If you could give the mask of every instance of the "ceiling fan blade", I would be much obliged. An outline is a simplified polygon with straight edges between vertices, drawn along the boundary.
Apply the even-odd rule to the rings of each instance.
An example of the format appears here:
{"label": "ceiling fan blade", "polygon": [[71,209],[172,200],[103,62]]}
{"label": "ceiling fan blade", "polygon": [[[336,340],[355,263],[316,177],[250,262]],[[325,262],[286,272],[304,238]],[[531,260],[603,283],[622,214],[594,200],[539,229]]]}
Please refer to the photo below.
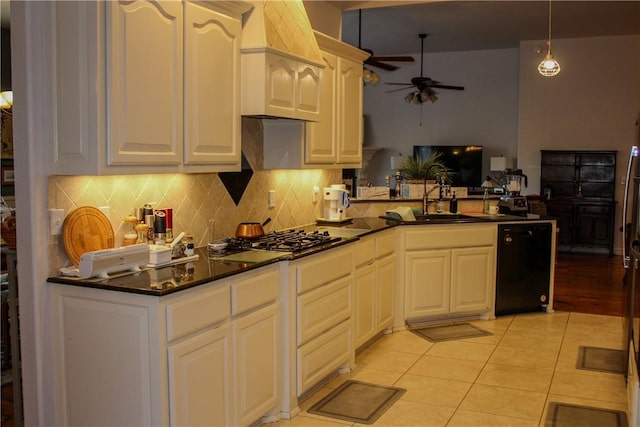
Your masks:
{"label": "ceiling fan blade", "polygon": [[410,56],[378,56],[374,55],[369,59],[371,59],[375,61],[396,62],[415,62],[414,58]]}
{"label": "ceiling fan blade", "polygon": [[410,83],[399,83],[385,82],[385,84],[390,85],[400,85],[409,87],[414,85]]}
{"label": "ceiling fan blade", "polygon": [[409,87],[407,86],[408,87],[403,87],[395,89],[393,89],[385,91],[385,92],[389,93],[394,92],[404,91],[409,89],[414,90]]}
{"label": "ceiling fan blade", "polygon": [[393,71],[399,68],[399,67],[374,60],[371,59],[371,57],[364,61],[367,65],[389,71]]}
{"label": "ceiling fan blade", "polygon": [[430,84],[429,87],[439,88],[441,89],[460,90],[460,91],[466,89],[462,86],[443,85],[439,84]]}

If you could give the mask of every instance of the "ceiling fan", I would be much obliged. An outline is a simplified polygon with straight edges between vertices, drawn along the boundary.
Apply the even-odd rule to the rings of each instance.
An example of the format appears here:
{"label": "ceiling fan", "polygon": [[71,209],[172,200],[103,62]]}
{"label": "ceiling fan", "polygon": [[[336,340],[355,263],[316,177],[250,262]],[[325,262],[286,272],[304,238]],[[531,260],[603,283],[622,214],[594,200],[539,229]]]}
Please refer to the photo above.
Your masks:
{"label": "ceiling fan", "polygon": [[456,90],[464,90],[463,86],[444,85],[437,81],[433,80],[429,77],[424,77],[423,69],[424,51],[424,41],[427,36],[424,32],[418,35],[421,40],[421,73],[419,77],[412,78],[410,83],[385,83],[389,85],[399,85],[404,86],[403,88],[387,91],[392,92],[404,90],[408,87],[413,87],[412,91],[404,97],[405,101],[409,103],[421,104],[427,101],[435,102],[438,98],[437,93],[433,88]]}
{"label": "ceiling fan", "polygon": [[390,64],[385,63],[388,62],[415,62],[414,58],[410,56],[375,56],[372,50],[363,48],[361,47],[362,13],[362,9],[359,9],[359,16],[358,39],[358,48],[364,51],[369,53],[371,56],[364,61],[364,64],[369,66],[376,67],[388,71],[394,71],[400,67]]}

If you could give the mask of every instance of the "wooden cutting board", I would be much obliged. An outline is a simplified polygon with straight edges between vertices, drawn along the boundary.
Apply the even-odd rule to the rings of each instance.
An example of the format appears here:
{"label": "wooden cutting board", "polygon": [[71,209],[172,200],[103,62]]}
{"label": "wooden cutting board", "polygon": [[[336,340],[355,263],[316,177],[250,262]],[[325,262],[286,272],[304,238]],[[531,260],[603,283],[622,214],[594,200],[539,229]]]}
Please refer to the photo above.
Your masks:
{"label": "wooden cutting board", "polygon": [[99,209],[89,206],[83,206],[70,213],[65,219],[63,226],[63,241],[65,250],[69,258],[76,266],[79,265],[80,257],[83,254],[90,251],[106,249],[114,247],[114,233],[111,225],[108,219]]}

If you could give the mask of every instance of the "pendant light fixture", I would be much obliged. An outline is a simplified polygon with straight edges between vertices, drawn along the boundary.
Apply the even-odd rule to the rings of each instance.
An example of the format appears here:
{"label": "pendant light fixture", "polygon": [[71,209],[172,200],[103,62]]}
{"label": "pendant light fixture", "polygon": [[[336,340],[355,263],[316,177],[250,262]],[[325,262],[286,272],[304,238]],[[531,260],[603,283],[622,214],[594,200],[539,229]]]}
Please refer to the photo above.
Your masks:
{"label": "pendant light fixture", "polygon": [[548,50],[546,55],[542,62],[538,66],[538,70],[541,75],[547,77],[551,77],[555,76],[559,73],[561,69],[559,64],[554,58],[551,52],[551,16],[552,18],[551,9],[551,0],[549,0],[548,5]]}

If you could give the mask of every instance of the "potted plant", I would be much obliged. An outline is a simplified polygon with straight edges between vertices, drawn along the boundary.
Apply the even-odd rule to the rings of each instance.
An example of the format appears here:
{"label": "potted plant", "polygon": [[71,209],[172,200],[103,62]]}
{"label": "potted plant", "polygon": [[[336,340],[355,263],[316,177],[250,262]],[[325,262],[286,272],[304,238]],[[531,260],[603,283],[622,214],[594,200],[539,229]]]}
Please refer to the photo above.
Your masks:
{"label": "potted plant", "polygon": [[[408,191],[409,197],[411,197],[413,185],[420,185],[423,201],[423,211],[427,212],[427,202],[429,193],[437,189],[441,189],[442,185],[450,183],[453,172],[446,166],[442,160],[442,153],[434,151],[427,157],[423,159],[415,156],[404,159],[399,169],[401,176],[406,179],[408,184],[412,184]],[[435,186],[429,191],[427,185],[428,181],[432,183],[436,182],[440,185]]]}
{"label": "potted plant", "polygon": [[427,157],[423,159],[415,156],[408,157],[404,159],[400,166],[399,171],[402,177],[408,180],[415,180],[420,183],[425,183],[430,180],[434,180],[440,183],[446,183],[450,182],[452,173],[442,161],[442,153],[434,151]]}

